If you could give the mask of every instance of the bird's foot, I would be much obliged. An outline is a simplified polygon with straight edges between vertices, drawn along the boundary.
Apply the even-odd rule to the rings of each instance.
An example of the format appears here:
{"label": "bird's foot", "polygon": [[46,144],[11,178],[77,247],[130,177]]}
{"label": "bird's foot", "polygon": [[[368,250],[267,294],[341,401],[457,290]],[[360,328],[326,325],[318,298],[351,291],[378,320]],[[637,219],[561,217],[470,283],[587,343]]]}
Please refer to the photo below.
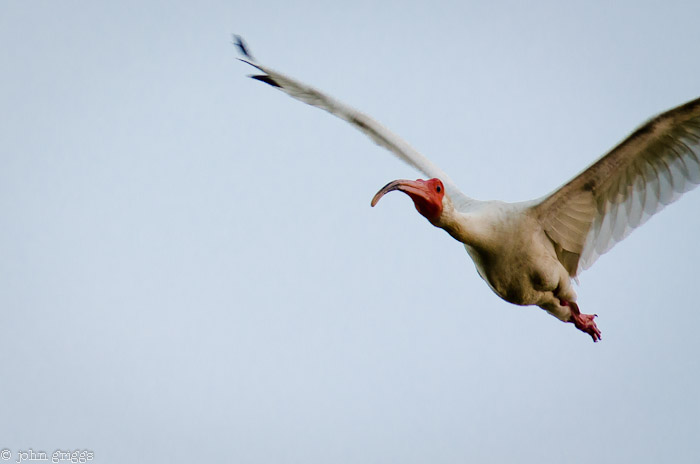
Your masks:
{"label": "bird's foot", "polygon": [[593,319],[598,316],[595,314],[582,314],[579,309],[578,305],[574,302],[569,302],[563,301],[562,304],[569,307],[571,310],[571,317],[569,321],[574,324],[576,328],[590,335],[595,343],[601,339],[601,333]]}

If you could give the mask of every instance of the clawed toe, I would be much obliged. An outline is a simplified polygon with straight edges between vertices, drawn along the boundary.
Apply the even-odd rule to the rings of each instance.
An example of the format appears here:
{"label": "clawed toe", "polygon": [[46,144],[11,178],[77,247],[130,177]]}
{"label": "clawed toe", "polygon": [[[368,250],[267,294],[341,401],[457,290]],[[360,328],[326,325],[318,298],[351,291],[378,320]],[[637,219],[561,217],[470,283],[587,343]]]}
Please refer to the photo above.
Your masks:
{"label": "clawed toe", "polygon": [[601,333],[593,319],[599,315],[595,314],[582,314],[579,309],[578,305],[574,302],[562,301],[562,304],[569,307],[571,311],[571,316],[569,322],[573,323],[576,327],[578,329],[590,335],[595,343],[601,339]]}
{"label": "clawed toe", "polygon": [[594,318],[598,315],[582,314],[572,314],[571,322],[580,330],[584,332],[589,334],[592,338],[594,342],[601,340],[601,333],[596,324]]}

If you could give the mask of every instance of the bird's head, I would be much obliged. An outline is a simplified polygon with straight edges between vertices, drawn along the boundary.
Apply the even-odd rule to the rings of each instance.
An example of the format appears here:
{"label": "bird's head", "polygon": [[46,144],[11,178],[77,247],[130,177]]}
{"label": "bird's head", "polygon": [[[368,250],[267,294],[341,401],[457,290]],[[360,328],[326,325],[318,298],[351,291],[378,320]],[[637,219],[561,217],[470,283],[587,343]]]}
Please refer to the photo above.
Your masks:
{"label": "bird's head", "polygon": [[391,191],[398,190],[407,194],[413,201],[417,211],[433,224],[437,223],[443,211],[443,198],[445,194],[444,186],[441,180],[437,178],[433,178],[428,180],[423,180],[419,179],[414,181],[406,180],[396,180],[389,183],[379,190],[372,199],[371,206],[375,206],[380,199],[387,193]]}

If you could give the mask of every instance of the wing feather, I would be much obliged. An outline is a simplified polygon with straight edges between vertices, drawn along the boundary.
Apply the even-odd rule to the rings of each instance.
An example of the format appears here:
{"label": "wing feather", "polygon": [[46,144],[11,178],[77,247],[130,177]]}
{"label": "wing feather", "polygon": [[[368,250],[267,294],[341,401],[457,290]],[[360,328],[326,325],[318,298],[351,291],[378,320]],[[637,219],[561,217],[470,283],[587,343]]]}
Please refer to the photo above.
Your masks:
{"label": "wing feather", "polygon": [[639,128],[620,144],[573,179],[535,205],[532,209],[555,246],[560,260],[572,277],[591,266],[597,259],[653,215],[700,183],[700,98],[657,116]]}
{"label": "wing feather", "polygon": [[236,35],[236,40],[241,51],[241,44],[246,52],[240,60],[256,68],[266,74],[249,76],[277,88],[293,98],[315,107],[320,108],[348,122],[366,135],[377,144],[386,149],[405,162],[431,178],[436,177],[442,180],[447,192],[455,203],[455,207],[462,207],[475,201],[463,194],[445,172],[412,147],[404,140],[369,116],[314,88],[259,63],[253,60],[251,55],[241,38]]}

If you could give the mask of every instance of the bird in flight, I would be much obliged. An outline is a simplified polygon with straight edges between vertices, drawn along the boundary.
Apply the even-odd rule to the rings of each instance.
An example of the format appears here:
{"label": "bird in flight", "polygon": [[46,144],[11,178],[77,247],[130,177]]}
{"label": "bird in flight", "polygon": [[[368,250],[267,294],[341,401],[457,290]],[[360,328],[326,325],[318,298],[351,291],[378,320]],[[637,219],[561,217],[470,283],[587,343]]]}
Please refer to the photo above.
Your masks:
{"label": "bird in flight", "polygon": [[537,305],[562,321],[573,325],[597,342],[602,338],[595,321],[596,314],[582,314],[571,280],[653,215],[700,183],[700,98],[694,100],[660,114],[641,126],[619,144],[576,176],[551,193],[539,199],[515,203],[475,200],[462,193],[445,173],[406,142],[373,119],[324,93],[257,62],[240,36],[233,37],[244,61],[262,73],[249,76],[279,89],[295,99],[327,111],[351,124],[398,157],[427,176],[427,180],[394,180],[380,189],[371,201],[373,207],[386,194],[393,191],[403,192],[413,200],[415,207],[433,226],[441,228],[464,245],[480,276],[499,297],[515,305]]}

